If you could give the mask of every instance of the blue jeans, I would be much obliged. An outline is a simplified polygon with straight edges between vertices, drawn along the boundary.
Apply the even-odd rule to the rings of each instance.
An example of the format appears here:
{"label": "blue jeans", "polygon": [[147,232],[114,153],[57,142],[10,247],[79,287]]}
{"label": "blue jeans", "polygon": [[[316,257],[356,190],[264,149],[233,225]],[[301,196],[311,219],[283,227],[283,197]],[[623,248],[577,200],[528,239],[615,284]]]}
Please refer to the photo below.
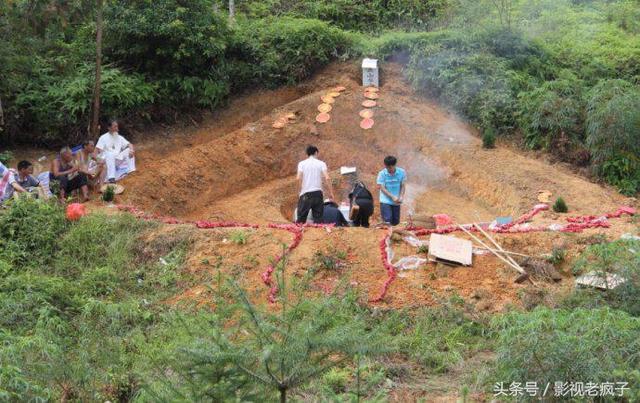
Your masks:
{"label": "blue jeans", "polygon": [[385,223],[388,223],[394,226],[400,224],[400,205],[393,205],[382,203],[380,203],[380,207],[382,219]]}

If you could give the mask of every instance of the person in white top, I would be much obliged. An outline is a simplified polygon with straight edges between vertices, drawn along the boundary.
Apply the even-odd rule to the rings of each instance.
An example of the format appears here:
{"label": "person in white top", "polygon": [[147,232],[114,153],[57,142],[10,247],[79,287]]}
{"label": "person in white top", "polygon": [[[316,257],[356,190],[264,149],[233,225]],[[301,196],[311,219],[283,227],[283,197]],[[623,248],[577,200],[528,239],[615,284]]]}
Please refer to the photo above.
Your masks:
{"label": "person in white top", "polygon": [[318,159],[319,151],[317,147],[311,145],[306,148],[307,159],[299,162],[297,170],[297,178],[300,183],[300,195],[298,203],[296,223],[305,223],[309,212],[311,209],[314,223],[322,223],[324,197],[322,190],[324,181],[328,190],[332,200],[335,199],[328,171],[327,165]]}
{"label": "person in white top", "polygon": [[104,161],[107,169],[107,182],[113,183],[127,174],[136,171],[135,160],[135,151],[133,145],[118,133],[118,122],[114,120],[110,122],[109,131],[100,137],[96,146],[97,152]]}

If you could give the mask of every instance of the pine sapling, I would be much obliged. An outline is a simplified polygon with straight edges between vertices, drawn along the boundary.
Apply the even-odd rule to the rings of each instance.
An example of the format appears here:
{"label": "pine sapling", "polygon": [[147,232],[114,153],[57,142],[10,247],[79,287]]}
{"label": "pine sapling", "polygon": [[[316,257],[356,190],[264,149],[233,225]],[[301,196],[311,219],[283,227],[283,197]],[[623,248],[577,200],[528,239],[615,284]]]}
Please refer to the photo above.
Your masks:
{"label": "pine sapling", "polygon": [[483,148],[487,149],[491,149],[495,148],[495,144],[496,138],[495,130],[493,128],[489,128],[484,130],[482,138],[483,146]]}
{"label": "pine sapling", "polygon": [[557,213],[567,213],[568,211],[568,207],[566,203],[562,197],[558,197],[555,202],[553,206],[553,211]]}

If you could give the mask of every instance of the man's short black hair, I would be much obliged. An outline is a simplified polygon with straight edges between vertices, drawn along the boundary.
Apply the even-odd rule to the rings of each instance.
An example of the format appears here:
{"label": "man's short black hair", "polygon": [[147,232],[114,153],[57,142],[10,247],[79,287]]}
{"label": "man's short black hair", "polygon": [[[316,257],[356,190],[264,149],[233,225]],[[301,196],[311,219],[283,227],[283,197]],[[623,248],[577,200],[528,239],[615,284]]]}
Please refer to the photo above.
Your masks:
{"label": "man's short black hair", "polygon": [[384,160],[384,165],[387,166],[395,166],[397,163],[397,158],[393,156],[386,156]]}
{"label": "man's short black hair", "polygon": [[309,156],[315,155],[319,151],[318,148],[312,145],[308,145],[306,149],[306,154]]}
{"label": "man's short black hair", "polygon": [[23,160],[18,163],[17,168],[19,170],[23,170],[28,168],[33,165],[31,162],[24,160]]}

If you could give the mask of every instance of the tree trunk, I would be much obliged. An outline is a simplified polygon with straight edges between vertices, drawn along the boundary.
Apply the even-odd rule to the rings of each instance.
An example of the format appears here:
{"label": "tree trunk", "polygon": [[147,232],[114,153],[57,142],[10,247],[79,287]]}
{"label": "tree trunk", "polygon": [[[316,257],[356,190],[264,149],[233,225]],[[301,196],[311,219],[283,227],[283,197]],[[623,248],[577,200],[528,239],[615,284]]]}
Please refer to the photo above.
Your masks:
{"label": "tree trunk", "polygon": [[3,111],[1,97],[0,100],[0,129],[1,131],[4,127],[5,123],[4,119],[4,115]]}
{"label": "tree trunk", "polygon": [[287,389],[283,388],[281,388],[280,391],[280,403],[286,403],[286,393]]}
{"label": "tree trunk", "polygon": [[229,0],[229,19],[230,23],[234,23],[235,21],[235,0]]}
{"label": "tree trunk", "polygon": [[96,59],[95,76],[93,100],[93,110],[90,131],[91,137],[96,138],[99,136],[99,125],[101,97],[100,91],[101,89],[101,73],[102,51],[103,16],[103,0],[96,0],[97,5],[96,28]]}

